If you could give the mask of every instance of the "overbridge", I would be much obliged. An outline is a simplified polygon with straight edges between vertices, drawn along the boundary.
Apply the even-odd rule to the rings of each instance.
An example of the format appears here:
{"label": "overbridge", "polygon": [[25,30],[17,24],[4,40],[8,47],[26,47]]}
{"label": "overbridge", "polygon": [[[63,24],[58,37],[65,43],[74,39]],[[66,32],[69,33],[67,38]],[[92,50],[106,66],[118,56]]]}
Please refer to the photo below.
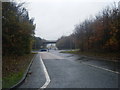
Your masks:
{"label": "overbridge", "polygon": [[56,44],[57,41],[53,40],[48,40],[43,42],[45,44]]}

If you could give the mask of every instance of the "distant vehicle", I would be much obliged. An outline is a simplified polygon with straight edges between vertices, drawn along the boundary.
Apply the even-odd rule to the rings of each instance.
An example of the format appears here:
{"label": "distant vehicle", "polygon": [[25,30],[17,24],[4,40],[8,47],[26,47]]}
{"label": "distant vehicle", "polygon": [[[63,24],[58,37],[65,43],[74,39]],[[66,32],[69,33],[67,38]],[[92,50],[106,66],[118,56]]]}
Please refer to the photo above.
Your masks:
{"label": "distant vehicle", "polygon": [[41,52],[45,51],[49,51],[46,49],[40,49]]}

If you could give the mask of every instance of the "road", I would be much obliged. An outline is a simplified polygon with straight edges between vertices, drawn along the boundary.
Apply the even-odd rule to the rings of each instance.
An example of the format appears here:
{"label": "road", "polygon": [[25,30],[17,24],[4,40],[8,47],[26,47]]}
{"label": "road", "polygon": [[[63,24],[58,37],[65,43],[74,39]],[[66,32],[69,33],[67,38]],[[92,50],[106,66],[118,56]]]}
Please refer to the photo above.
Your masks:
{"label": "road", "polygon": [[48,88],[117,88],[119,87],[118,78],[119,77],[118,70],[120,69],[116,68],[116,72],[115,70],[114,72],[116,64],[105,64],[108,63],[106,62],[111,63],[110,61],[103,61],[87,58],[88,57],[79,56],[71,54],[67,54],[59,53],[59,51],[51,51],[49,52],[41,52],[39,53],[34,61],[32,66],[31,69],[32,74],[27,78],[26,82],[25,82],[18,88],[39,88],[43,86],[46,81],[44,71],[43,73],[43,68],[40,61],[40,57],[41,57],[47,70],[48,74],[50,78],[50,83],[45,87]]}

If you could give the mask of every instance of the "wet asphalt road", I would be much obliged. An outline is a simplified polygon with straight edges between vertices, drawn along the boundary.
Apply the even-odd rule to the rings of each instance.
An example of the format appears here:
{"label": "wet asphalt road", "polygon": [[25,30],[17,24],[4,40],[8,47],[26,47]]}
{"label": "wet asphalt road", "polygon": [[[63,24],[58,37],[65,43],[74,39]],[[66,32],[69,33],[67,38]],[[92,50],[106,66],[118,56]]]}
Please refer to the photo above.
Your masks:
{"label": "wet asphalt road", "polygon": [[71,54],[65,53],[58,53],[61,51],[57,51],[54,50],[50,52],[57,55],[58,55],[62,57],[64,57],[69,60],[76,61],[80,63],[82,62],[88,64],[94,65],[100,67],[114,71],[120,72],[120,61],[118,62],[114,62],[109,60],[105,60],[98,58],[89,57],[82,55]]}
{"label": "wet asphalt road", "polygon": [[[38,54],[31,67],[31,70],[32,74],[28,77],[26,82],[21,85],[20,88],[38,88],[42,86],[45,82],[46,81],[45,78],[42,66],[40,60],[39,56],[40,54],[46,67],[51,80],[51,81],[47,87],[48,88],[117,88],[119,87],[118,82],[119,84],[118,79],[119,81],[118,76],[119,74],[98,68],[93,67],[86,64],[81,63],[83,62],[87,63],[101,67],[103,67],[111,70],[116,68],[116,65],[112,64],[108,64],[108,62],[96,60],[91,59],[91,60],[82,56],[79,56],[71,54],[63,54],[58,52],[60,51],[53,51],[49,52],[43,52],[39,54]],[[110,61],[109,63],[111,63]]]}

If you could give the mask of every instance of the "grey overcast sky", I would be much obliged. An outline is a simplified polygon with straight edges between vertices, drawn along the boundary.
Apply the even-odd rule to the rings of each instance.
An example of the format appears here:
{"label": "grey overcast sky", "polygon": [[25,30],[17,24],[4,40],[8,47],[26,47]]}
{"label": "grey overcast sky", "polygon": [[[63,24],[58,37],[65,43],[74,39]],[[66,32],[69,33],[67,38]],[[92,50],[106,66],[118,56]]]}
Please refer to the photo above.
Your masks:
{"label": "grey overcast sky", "polygon": [[[30,17],[34,17],[35,19],[36,26],[35,35],[36,36],[43,38],[47,40],[56,40],[62,36],[63,35],[68,35],[72,33],[76,24],[78,24],[88,18],[91,18],[92,15],[93,17],[100,11],[105,7],[108,5],[112,4],[115,1],[113,0],[100,0],[96,1],[94,0],[90,0],[89,2],[86,0],[84,2],[80,0],[38,0],[27,0],[30,2],[27,5],[28,10],[30,15]],[[116,0],[117,3],[118,0]]]}

